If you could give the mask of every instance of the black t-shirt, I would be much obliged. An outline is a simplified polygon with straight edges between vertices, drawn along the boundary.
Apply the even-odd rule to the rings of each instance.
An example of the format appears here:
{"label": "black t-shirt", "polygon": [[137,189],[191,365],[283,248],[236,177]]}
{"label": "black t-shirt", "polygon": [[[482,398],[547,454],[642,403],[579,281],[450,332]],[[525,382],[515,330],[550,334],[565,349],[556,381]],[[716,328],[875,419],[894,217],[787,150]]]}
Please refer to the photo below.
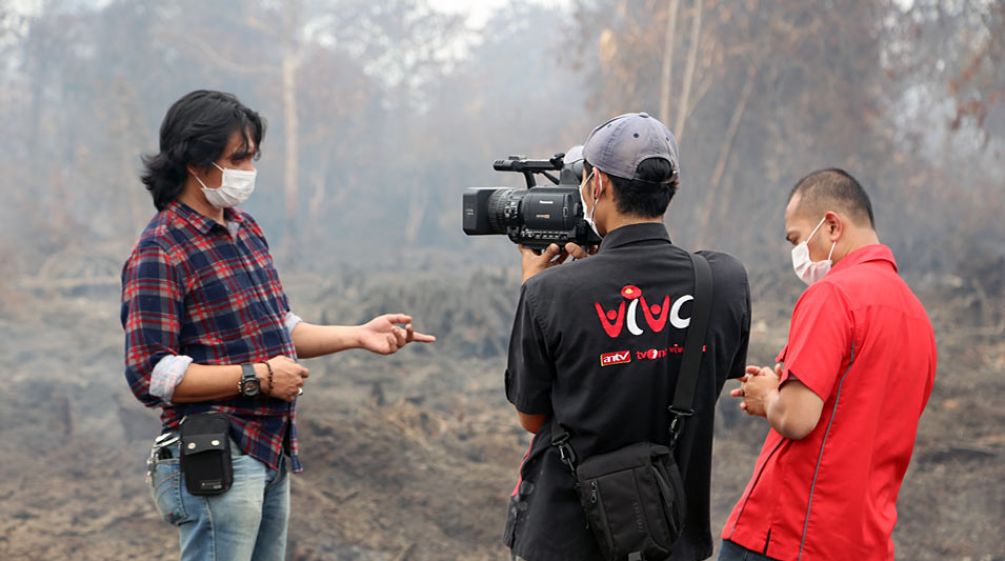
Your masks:
{"label": "black t-shirt", "polygon": [[[520,412],[548,416],[520,468],[520,480],[510,504],[505,540],[516,554],[530,561],[589,561],[602,559],[576,496],[573,477],[551,442],[551,427],[556,420],[569,430],[573,447],[580,458],[608,452],[639,441],[669,444],[669,413],[693,302],[694,274],[688,252],[671,244],[665,227],[658,222],[625,226],[607,234],[596,256],[548,269],[527,281],[523,286],[511,336],[506,381],[506,395]],[[712,552],[709,515],[711,459],[715,403],[726,379],[744,375],[750,320],[749,289],[745,268],[732,256],[714,252],[701,252],[711,267],[714,285],[714,302],[693,407],[697,413],[686,420],[677,455],[688,496],[684,535],[673,546],[672,561],[706,559]]]}

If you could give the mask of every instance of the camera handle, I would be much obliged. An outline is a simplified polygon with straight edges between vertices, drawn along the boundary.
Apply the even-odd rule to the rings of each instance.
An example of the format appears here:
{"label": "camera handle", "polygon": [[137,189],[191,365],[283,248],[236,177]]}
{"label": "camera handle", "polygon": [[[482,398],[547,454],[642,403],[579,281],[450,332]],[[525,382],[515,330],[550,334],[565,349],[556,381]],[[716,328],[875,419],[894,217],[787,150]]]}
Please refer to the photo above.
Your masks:
{"label": "camera handle", "polygon": [[493,168],[497,171],[504,171],[522,173],[525,179],[528,189],[533,188],[537,185],[535,174],[542,174],[555,185],[559,184],[560,180],[548,171],[562,171],[565,153],[560,153],[547,160],[538,160],[528,159],[524,156],[511,156],[502,160],[496,160],[493,164]]}

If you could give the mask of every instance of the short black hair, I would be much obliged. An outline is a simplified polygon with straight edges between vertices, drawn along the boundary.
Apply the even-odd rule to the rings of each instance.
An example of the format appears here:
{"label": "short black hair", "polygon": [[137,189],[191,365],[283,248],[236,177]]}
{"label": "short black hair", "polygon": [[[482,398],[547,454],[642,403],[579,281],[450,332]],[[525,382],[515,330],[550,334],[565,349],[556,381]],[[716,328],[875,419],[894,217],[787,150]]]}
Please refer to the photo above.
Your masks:
{"label": "short black hair", "polygon": [[[679,186],[679,175],[667,159],[659,157],[651,157],[641,161],[636,169],[637,179],[622,178],[608,174],[613,185],[613,194],[618,211],[622,214],[647,218],[661,217],[666,211]],[[591,174],[594,168],[589,162],[584,160],[584,173]]]}
{"label": "short black hair", "polygon": [[828,168],[815,171],[799,180],[789,194],[789,202],[797,194],[801,195],[799,210],[805,209],[821,215],[827,211],[837,209],[845,211],[858,224],[875,228],[875,219],[870,199],[861,184],[845,170],[837,168]]}
{"label": "short black hair", "polygon": [[242,104],[233,94],[208,90],[197,90],[187,94],[173,104],[166,113],[160,129],[160,150],[157,154],[144,156],[142,160],[144,167],[141,180],[153,198],[154,204],[158,211],[162,210],[182,193],[187,173],[186,168],[189,164],[202,168],[207,167],[220,158],[232,134],[236,131],[244,131],[244,148],[249,149],[249,141],[253,140],[257,157],[260,153],[260,146],[265,134],[266,122],[259,114]]}

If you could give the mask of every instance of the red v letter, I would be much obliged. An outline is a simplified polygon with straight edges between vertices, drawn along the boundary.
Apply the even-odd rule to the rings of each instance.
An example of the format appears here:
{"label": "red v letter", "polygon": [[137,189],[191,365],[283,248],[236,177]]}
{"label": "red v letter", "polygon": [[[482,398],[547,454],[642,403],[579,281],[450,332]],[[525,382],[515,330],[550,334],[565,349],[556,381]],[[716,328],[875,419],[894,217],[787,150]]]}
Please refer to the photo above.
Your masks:
{"label": "red v letter", "polygon": [[652,330],[657,333],[662,331],[668,319],[670,310],[670,300],[668,294],[664,299],[658,314],[654,317],[653,313],[646,301],[644,295],[641,299],[641,305],[646,321]]}
{"label": "red v letter", "polygon": [[617,338],[621,333],[625,317],[625,302],[621,301],[617,313],[616,318],[611,318],[612,323],[608,321],[608,314],[613,315],[615,311],[605,312],[599,303],[595,303],[595,308],[603,328],[607,335],[611,338]]}

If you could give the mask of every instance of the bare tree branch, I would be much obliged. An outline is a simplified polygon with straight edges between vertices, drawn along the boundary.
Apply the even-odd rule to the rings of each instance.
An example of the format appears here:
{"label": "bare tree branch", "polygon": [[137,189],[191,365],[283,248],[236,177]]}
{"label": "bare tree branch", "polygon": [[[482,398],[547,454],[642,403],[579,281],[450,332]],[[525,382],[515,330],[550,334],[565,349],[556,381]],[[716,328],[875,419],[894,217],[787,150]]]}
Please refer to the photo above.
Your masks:
{"label": "bare tree branch", "polygon": [[702,208],[699,229],[699,235],[697,247],[703,247],[707,240],[708,229],[713,208],[718,208],[725,203],[718,195],[722,180],[742,118],[750,98],[757,73],[757,67],[751,66],[748,72],[745,84],[737,103],[720,147],[719,154],[710,183],[705,202]]}
{"label": "bare tree branch", "polygon": [[672,66],[674,54],[676,21],[679,4],[679,0],[670,0],[666,31],[662,65],[660,106],[659,115],[661,120],[666,124],[669,119],[669,114],[670,96],[672,73]]}
{"label": "bare tree branch", "polygon": [[689,99],[691,86],[693,81],[701,35],[702,15],[703,0],[695,0],[694,12],[692,23],[691,41],[682,89],[681,99],[678,105],[677,117],[674,130],[678,140],[682,139],[687,115],[689,111]]}
{"label": "bare tree branch", "polygon": [[[282,4],[283,44],[281,69],[282,77],[282,94],[284,118],[284,146],[285,150],[284,163],[284,188],[285,226],[286,230],[283,242],[285,248],[293,247],[294,240],[294,226],[297,222],[299,190],[299,140],[298,97],[296,75],[299,68],[301,59],[296,35],[299,30],[299,14],[300,4],[299,0],[290,0]],[[291,253],[286,250],[287,257]]]}

